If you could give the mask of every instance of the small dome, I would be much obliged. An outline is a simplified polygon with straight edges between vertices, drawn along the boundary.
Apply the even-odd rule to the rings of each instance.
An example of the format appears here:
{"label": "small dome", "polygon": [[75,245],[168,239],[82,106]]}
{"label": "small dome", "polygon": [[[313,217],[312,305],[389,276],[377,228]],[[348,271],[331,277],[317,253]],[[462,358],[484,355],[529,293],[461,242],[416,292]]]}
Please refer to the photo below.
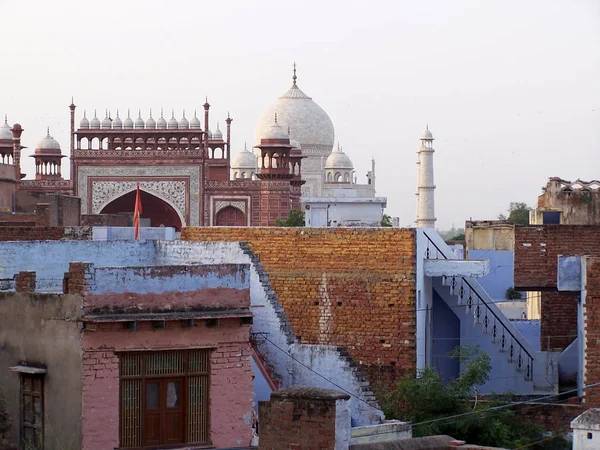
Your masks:
{"label": "small dome", "polygon": [[139,110],[139,114],[137,119],[135,121],[135,128],[138,129],[144,129],[145,125],[145,123],[143,119],[141,117],[141,110]]}
{"label": "small dome", "polygon": [[125,129],[133,129],[134,127],[134,123],[130,116],[130,112],[128,108],[128,115],[124,122],[123,127]]}
{"label": "small dome", "polygon": [[207,131],[206,129],[206,133],[207,135],[209,140],[212,140],[213,138],[213,133],[208,129]]}
{"label": "small dome", "polygon": [[111,117],[110,119],[107,109],[105,117],[102,122],[102,128],[105,129],[110,129],[112,126],[112,122]]}
{"label": "small dome", "polygon": [[217,126],[216,130],[213,134],[213,140],[222,140],[223,138],[223,134],[220,129],[219,127],[219,123],[217,121]]}
{"label": "small dome", "polygon": [[251,169],[255,170],[257,167],[257,160],[256,156],[252,153],[248,151],[245,144],[244,150],[236,154],[233,159],[231,163],[231,169]]}
{"label": "small dome", "polygon": [[189,121],[186,119],[185,115],[185,111],[183,111],[183,116],[181,120],[179,121],[178,125],[179,129],[189,129],[190,127]]}
{"label": "small dome", "polygon": [[156,129],[156,122],[152,117],[152,112],[150,109],[150,115],[145,124],[147,130],[148,129]]}
{"label": "small dome", "polygon": [[354,170],[353,164],[349,157],[343,152],[341,148],[338,143],[337,150],[333,151],[328,157],[326,161],[325,168],[327,169],[334,170],[338,169],[345,170]]}
{"label": "small dome", "polygon": [[113,121],[113,129],[122,129],[123,127],[123,123],[120,117],[119,116],[118,109],[114,120]]}
{"label": "small dome", "polygon": [[172,116],[168,122],[168,129],[178,129],[179,124],[178,123],[177,119],[174,116],[174,111],[172,111]]}
{"label": "small dome", "polygon": [[160,129],[167,129],[167,121],[164,119],[162,107],[161,109],[161,115],[157,122],[157,128]]}
{"label": "small dome", "polygon": [[433,136],[428,127],[428,125],[427,125],[425,130],[421,138],[423,140],[432,140],[434,139]]}
{"label": "small dome", "polygon": [[81,119],[79,127],[81,128],[79,129],[89,129],[90,125],[90,123],[86,116],[86,112],[84,109],[84,114],[82,119]]}
{"label": "small dome", "polygon": [[271,126],[261,137],[261,139],[274,139],[289,140],[290,138],[289,134],[286,132],[282,126],[278,124],[277,119],[277,114],[275,113],[274,123]]}
{"label": "small dome", "polygon": [[91,121],[90,124],[90,128],[100,128],[101,124],[99,119],[97,118],[96,111],[94,111],[94,117]]}
{"label": "small dome", "polygon": [[190,128],[193,129],[201,129],[201,123],[196,114],[196,111],[194,111],[194,116],[190,122]]}
{"label": "small dome", "polygon": [[4,124],[0,127],[0,140],[13,140],[13,136],[10,125],[7,122],[7,118],[5,115],[5,120]]}
{"label": "small dome", "polygon": [[42,139],[36,146],[36,152],[44,150],[52,150],[59,151],[56,153],[60,154],[60,149],[61,151],[60,145],[57,140],[54,139],[49,133],[49,127],[47,131],[47,136]]}

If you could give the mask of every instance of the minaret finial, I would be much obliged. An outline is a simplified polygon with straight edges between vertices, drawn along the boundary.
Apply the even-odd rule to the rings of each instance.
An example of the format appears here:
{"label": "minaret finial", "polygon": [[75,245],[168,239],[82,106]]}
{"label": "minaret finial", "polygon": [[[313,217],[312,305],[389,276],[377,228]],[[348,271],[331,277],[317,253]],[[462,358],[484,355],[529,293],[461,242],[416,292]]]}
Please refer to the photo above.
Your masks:
{"label": "minaret finial", "polygon": [[247,143],[245,140],[244,145],[244,151],[247,151]]}
{"label": "minaret finial", "polygon": [[294,61],[293,66],[293,84],[295,87],[297,79],[296,70],[296,64]]}
{"label": "minaret finial", "polygon": [[230,113],[228,110],[227,117],[229,120],[230,118]]}
{"label": "minaret finial", "polygon": [[287,132],[289,136],[290,134],[290,126],[288,124]]}

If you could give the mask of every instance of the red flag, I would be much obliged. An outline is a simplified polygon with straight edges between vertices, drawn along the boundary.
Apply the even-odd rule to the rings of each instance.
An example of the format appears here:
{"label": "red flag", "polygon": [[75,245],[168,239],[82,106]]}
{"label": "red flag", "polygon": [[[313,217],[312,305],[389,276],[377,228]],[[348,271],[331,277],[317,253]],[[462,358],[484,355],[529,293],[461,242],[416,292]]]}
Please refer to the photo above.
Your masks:
{"label": "red flag", "polygon": [[136,197],[134,211],[134,239],[139,239],[139,233],[140,219],[142,211],[141,197],[140,192],[139,184],[137,184],[136,193]]}

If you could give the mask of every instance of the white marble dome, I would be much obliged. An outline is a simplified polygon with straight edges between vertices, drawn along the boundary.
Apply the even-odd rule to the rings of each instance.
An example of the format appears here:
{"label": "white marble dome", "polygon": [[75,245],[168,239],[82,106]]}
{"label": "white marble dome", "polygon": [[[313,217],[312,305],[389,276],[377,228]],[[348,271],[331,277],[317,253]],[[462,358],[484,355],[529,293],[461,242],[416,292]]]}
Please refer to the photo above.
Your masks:
{"label": "white marble dome", "polygon": [[96,112],[95,110],[93,119],[90,122],[90,128],[100,128],[101,123],[97,116]]}
{"label": "white marble dome", "polygon": [[425,130],[421,138],[423,140],[432,140],[434,139],[433,136],[428,127],[428,125],[427,125]]}
{"label": "white marble dome", "polygon": [[256,156],[252,153],[248,151],[246,145],[244,150],[236,154],[233,159],[231,163],[231,169],[250,169],[255,170],[258,164]]}
{"label": "white marble dome", "polygon": [[120,117],[119,114],[118,110],[117,110],[115,119],[113,121],[113,128],[116,129],[122,129],[123,127],[123,122]]}
{"label": "white marble dome", "polygon": [[183,111],[183,116],[181,120],[179,121],[178,125],[179,129],[189,129],[190,127],[190,126],[189,122],[185,116],[185,111]]}
{"label": "white marble dome", "polygon": [[148,119],[146,121],[145,125],[146,129],[156,129],[157,124],[156,123],[152,116],[152,112],[150,109],[150,114]]}
{"label": "white marble dome", "polygon": [[217,125],[216,130],[212,135],[212,139],[215,140],[222,140],[223,138],[223,134],[220,129],[219,127],[219,123],[217,121]]}
{"label": "white marble dome", "polygon": [[177,120],[174,116],[174,109],[172,112],[172,117],[169,119],[168,124],[168,129],[178,129],[179,125],[178,121]]}
{"label": "white marble dome", "polygon": [[325,168],[329,170],[354,170],[353,164],[351,160],[342,150],[339,144],[337,149],[329,155],[326,161]]}
{"label": "white marble dome", "polygon": [[141,111],[140,109],[138,117],[135,121],[135,128],[138,129],[144,129],[145,127],[145,123],[142,117],[141,116]]}
{"label": "white marble dome", "polygon": [[36,150],[56,150],[60,153],[61,148],[59,142],[52,137],[49,133],[49,129],[48,128],[46,137],[45,137],[40,141],[39,142],[36,147]]}
{"label": "white marble dome", "polygon": [[298,141],[304,151],[324,155],[328,155],[332,150],[334,143],[335,136],[333,124],[327,113],[297,86],[295,73],[292,87],[265,111],[258,121],[255,131],[255,141],[258,146],[260,139],[268,132],[273,123],[274,114],[277,113],[279,124],[285,129],[291,127],[291,139]]}
{"label": "white marble dome", "polygon": [[83,117],[80,122],[79,127],[79,128],[84,129],[89,129],[90,125],[90,123],[86,116],[86,112],[84,109],[84,113]]}
{"label": "white marble dome", "polygon": [[130,116],[130,112],[128,109],[128,114],[126,119],[124,121],[123,128],[126,129],[133,129],[134,127],[134,123]]}
{"label": "white marble dome", "polygon": [[105,129],[110,129],[112,126],[112,121],[109,116],[109,115],[107,110],[106,113],[105,117],[102,121],[102,128]]}
{"label": "white marble dome", "polygon": [[13,136],[10,125],[7,123],[7,119],[5,116],[5,121],[0,128],[0,140],[13,140]]}
{"label": "white marble dome", "polygon": [[201,123],[197,116],[196,111],[194,112],[194,116],[190,122],[190,128],[193,129],[201,129]]}
{"label": "white marble dome", "polygon": [[261,134],[260,139],[271,139],[290,140],[290,136],[285,130],[278,122],[278,115],[274,113],[274,122],[272,121],[270,127],[264,130],[262,136]]}

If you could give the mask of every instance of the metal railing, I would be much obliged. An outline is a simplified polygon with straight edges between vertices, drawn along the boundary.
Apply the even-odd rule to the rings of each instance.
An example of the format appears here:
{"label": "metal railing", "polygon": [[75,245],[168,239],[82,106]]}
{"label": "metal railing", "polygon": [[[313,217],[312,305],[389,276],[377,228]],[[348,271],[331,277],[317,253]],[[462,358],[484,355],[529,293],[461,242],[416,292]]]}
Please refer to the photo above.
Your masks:
{"label": "metal railing", "polygon": [[[496,343],[498,338],[501,347],[500,352],[508,352],[508,362],[517,362],[517,369],[520,373],[524,368],[525,372],[525,380],[529,381],[533,379],[533,368],[534,358],[531,354],[520,342],[515,336],[510,329],[508,329],[500,318],[473,286],[465,277],[460,277],[452,276],[450,283],[451,294],[460,296],[461,304],[465,305],[468,312],[474,315],[476,323],[483,323],[485,335],[491,330],[492,338],[492,342]],[[427,247],[425,253],[425,259],[449,259],[430,237],[424,231],[423,233],[427,240]],[[468,289],[468,297],[465,304],[465,300],[466,293],[465,285]],[[457,278],[460,278],[460,288],[458,284]],[[527,360],[525,364],[525,357]]]}

